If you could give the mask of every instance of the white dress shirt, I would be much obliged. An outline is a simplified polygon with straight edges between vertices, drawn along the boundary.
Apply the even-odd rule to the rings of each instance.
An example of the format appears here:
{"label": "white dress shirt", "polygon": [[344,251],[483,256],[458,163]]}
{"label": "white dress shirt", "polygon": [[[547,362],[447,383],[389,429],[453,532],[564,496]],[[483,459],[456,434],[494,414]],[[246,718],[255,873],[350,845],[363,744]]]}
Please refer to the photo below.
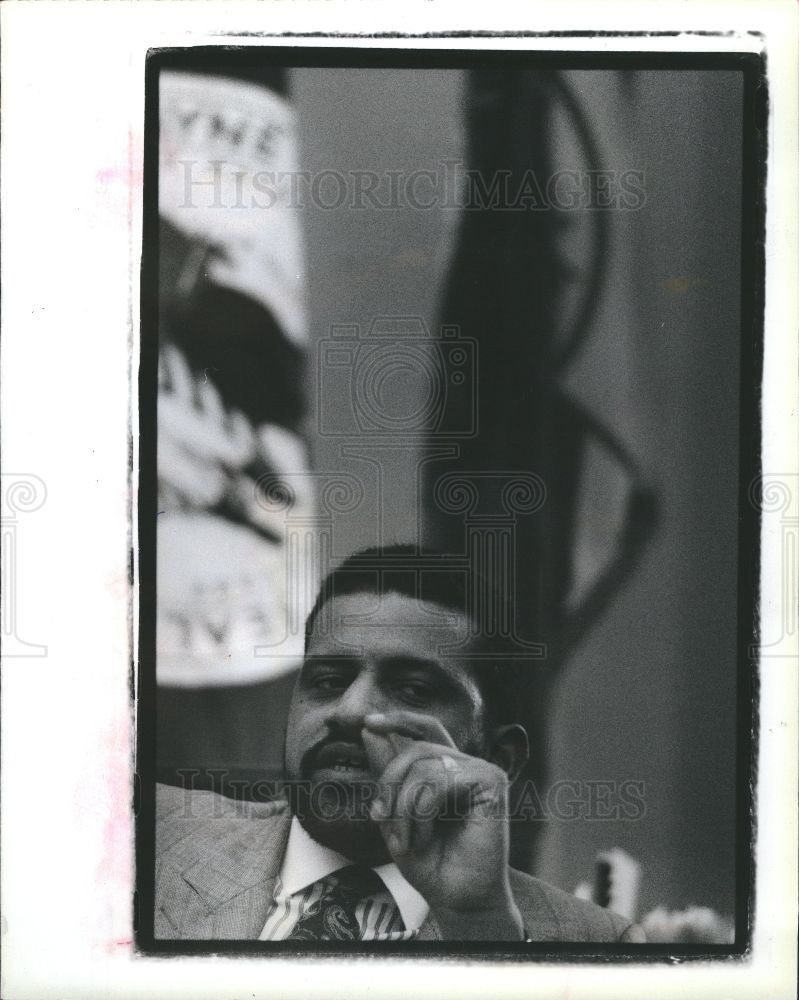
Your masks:
{"label": "white dress shirt", "polygon": [[[302,917],[322,896],[326,888],[325,879],[352,862],[344,856],[314,840],[302,826],[297,818],[293,817],[283,862],[276,886],[275,897],[259,940],[285,940]],[[404,878],[394,862],[372,868],[385,885],[385,891],[368,897],[356,907],[356,917],[360,926],[362,940],[407,940],[416,936],[429,911],[428,903]]]}

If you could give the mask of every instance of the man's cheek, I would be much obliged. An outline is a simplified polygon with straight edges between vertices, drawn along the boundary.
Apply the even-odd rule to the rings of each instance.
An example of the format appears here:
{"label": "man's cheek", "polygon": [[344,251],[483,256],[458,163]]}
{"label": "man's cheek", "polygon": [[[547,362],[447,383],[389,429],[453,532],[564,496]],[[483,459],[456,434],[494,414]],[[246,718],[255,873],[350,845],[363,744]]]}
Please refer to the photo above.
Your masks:
{"label": "man's cheek", "polygon": [[447,726],[447,720],[442,720],[457,748],[471,756],[483,757],[486,749],[486,741],[482,721],[478,719],[467,719],[460,718],[451,721]]}
{"label": "man's cheek", "polygon": [[286,765],[289,771],[294,777],[298,777],[303,752],[306,747],[310,745],[305,738],[301,728],[296,725],[291,717],[288,720],[285,748],[285,759]]}

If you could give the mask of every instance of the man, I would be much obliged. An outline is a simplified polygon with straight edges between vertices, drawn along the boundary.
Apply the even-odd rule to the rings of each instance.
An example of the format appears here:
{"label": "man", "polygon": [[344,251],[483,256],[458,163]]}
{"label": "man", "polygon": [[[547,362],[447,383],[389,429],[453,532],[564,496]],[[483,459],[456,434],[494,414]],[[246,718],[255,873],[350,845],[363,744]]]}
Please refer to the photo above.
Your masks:
{"label": "man", "polygon": [[523,689],[519,663],[507,658],[502,637],[489,637],[480,613],[483,583],[425,557],[415,567],[406,561],[412,550],[400,546],[353,556],[326,578],[306,626],[306,654],[289,707],[284,754],[287,799],[262,804],[237,802],[206,792],[160,789],[158,814],[155,934],[156,938],[298,940],[643,941],[641,930],[615,914],[575,898],[509,867],[508,787],[528,759],[528,734],[513,718]]}

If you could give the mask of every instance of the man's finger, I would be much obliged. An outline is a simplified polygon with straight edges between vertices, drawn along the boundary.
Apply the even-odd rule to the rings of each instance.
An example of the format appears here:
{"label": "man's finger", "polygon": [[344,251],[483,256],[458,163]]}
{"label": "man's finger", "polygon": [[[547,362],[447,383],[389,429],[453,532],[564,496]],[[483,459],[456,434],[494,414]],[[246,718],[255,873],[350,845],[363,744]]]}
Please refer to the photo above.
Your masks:
{"label": "man's finger", "polygon": [[[411,747],[416,745],[412,739],[393,733],[382,735],[371,733],[364,729],[362,733],[362,738],[370,768],[377,779],[381,778],[393,761]],[[382,803],[382,816],[386,817],[392,814],[394,806],[394,789],[389,786],[384,786],[381,779],[376,801],[378,809]],[[378,822],[380,818],[375,812],[372,817]]]}
{"label": "man's finger", "polygon": [[448,799],[449,789],[446,782],[439,779],[439,768],[436,759],[427,759],[417,762],[408,774],[404,785],[396,790],[392,814],[388,822],[388,833],[394,837],[393,844],[396,856],[401,857],[411,852],[421,854],[428,850],[436,834],[436,822]]}
{"label": "man's finger", "polygon": [[370,814],[373,821],[377,823],[385,843],[394,861],[409,852],[412,842],[411,816],[405,814],[398,814],[394,811],[389,812],[390,807],[386,805],[384,800],[375,799],[370,806]]}
{"label": "man's finger", "polygon": [[395,860],[413,850],[424,850],[431,839],[434,821],[446,796],[448,775],[441,765],[437,747],[433,746],[434,753],[420,758],[420,754],[429,754],[428,745],[410,741],[410,748],[391,761],[384,773],[389,775],[389,781],[381,780],[379,794],[370,807],[371,818],[377,822],[389,850]]}
{"label": "man's finger", "polygon": [[417,740],[422,740],[455,748],[455,744],[442,722],[438,719],[429,715],[407,711],[395,711],[386,713],[376,713],[365,716],[365,725],[369,731],[384,734],[392,732]]}
{"label": "man's finger", "polygon": [[460,752],[453,748],[423,741],[410,741],[405,749],[390,760],[380,777],[380,782],[387,790],[396,789],[404,782],[407,773],[414,764],[429,759],[437,762],[440,773],[444,776],[465,769],[472,771],[476,768],[480,769],[484,762]]}
{"label": "man's finger", "polygon": [[410,849],[415,853],[422,855],[428,851],[436,836],[436,825],[439,815],[445,807],[448,790],[446,785],[437,780],[437,762],[427,759],[410,770],[403,791],[398,798],[397,814],[410,818]]}
{"label": "man's finger", "polygon": [[443,767],[441,758],[425,758],[415,762],[407,773],[404,783],[395,793],[393,808],[382,829],[385,838],[393,857],[397,860],[410,853],[422,855],[429,851],[437,838],[448,835],[450,824],[463,822],[469,817],[483,821],[490,817],[498,817],[504,814],[499,807],[503,799],[503,790],[493,786],[490,773],[470,773],[466,770],[448,771]]}
{"label": "man's finger", "polygon": [[381,776],[397,753],[387,735],[374,733],[364,729],[362,733],[363,744],[369,763],[370,768],[375,777]]}
{"label": "man's finger", "polygon": [[383,810],[389,810],[386,832],[393,836],[394,853],[399,856],[412,852],[422,854],[428,850],[437,832],[437,821],[451,797],[453,776],[443,768],[440,756],[417,757],[404,772],[404,778],[399,779],[390,786],[382,785],[380,804]]}

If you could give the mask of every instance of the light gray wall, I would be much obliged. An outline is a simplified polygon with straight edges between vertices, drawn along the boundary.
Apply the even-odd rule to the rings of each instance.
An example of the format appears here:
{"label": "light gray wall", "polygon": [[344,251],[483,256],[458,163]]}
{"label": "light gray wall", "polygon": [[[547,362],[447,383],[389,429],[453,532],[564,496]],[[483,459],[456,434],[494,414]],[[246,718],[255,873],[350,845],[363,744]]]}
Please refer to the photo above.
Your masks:
{"label": "light gray wall", "polygon": [[[647,813],[638,823],[559,823],[548,828],[540,853],[537,873],[569,890],[591,873],[597,850],[618,845],[631,851],[645,866],[641,906],[703,904],[733,911],[736,557],[740,138],[737,122],[742,89],[735,75],[651,72],[625,75],[574,73],[569,76],[600,137],[608,168],[645,170],[647,202],[643,211],[614,216],[611,279],[589,344],[569,376],[568,385],[627,444],[661,495],[661,529],[632,580],[565,669],[552,720],[553,778],[645,780]],[[461,74],[298,70],[292,73],[293,99],[299,116],[302,166],[305,170],[415,169],[462,156]],[[386,313],[419,315],[432,328],[456,219],[450,212],[326,210],[310,207],[304,212],[313,341],[327,336],[331,323],[367,324]],[[318,470],[347,469],[366,479],[371,494],[365,508],[336,523],[339,554],[377,541],[377,506],[372,466],[340,455],[338,445],[311,428],[313,463]],[[420,452],[411,447],[402,455],[384,456],[383,541],[413,538],[417,526],[412,474]]]}
{"label": "light gray wall", "polygon": [[[455,209],[414,210],[401,198],[402,207],[395,209],[328,209],[308,204],[303,213],[311,315],[312,361],[309,389],[311,417],[310,437],[314,468],[321,470],[344,470],[362,479],[368,488],[367,500],[356,512],[336,519],[336,549],[339,556],[379,542],[414,541],[417,533],[416,472],[421,453],[415,444],[374,453],[365,442],[356,449],[367,460],[344,456],[339,442],[318,433],[318,385],[315,366],[315,345],[329,335],[332,324],[357,324],[365,335],[376,316],[419,316],[431,333],[435,328],[440,290],[447,266],[457,219]],[[389,171],[438,170],[441,161],[463,158],[463,132],[460,112],[462,73],[361,70],[296,70],[291,74],[292,100],[298,114],[301,168],[316,174],[326,170],[341,172],[349,184],[352,171],[374,171],[384,176]],[[378,523],[377,474],[373,459],[381,462],[384,490]],[[334,203],[336,190],[333,182],[321,192],[326,203]],[[402,391],[421,394],[424,387],[408,381]],[[428,193],[423,184],[418,189],[423,200]],[[387,201],[388,189],[378,195]]]}
{"label": "light gray wall", "polygon": [[552,723],[553,777],[626,778],[646,781],[647,816],[638,823],[561,824],[549,829],[540,858],[540,873],[569,889],[590,872],[597,847],[622,846],[644,865],[641,906],[705,904],[732,913],[735,839],[734,789],[735,741],[740,248],[741,78],[733,73],[636,73],[624,81],[601,74],[574,73],[569,76],[590,113],[610,167],[644,169],[647,201],[641,212],[614,215],[611,279],[591,336],[569,379],[569,386],[624,440],[661,496],[661,527],[632,580],[566,667]]}

